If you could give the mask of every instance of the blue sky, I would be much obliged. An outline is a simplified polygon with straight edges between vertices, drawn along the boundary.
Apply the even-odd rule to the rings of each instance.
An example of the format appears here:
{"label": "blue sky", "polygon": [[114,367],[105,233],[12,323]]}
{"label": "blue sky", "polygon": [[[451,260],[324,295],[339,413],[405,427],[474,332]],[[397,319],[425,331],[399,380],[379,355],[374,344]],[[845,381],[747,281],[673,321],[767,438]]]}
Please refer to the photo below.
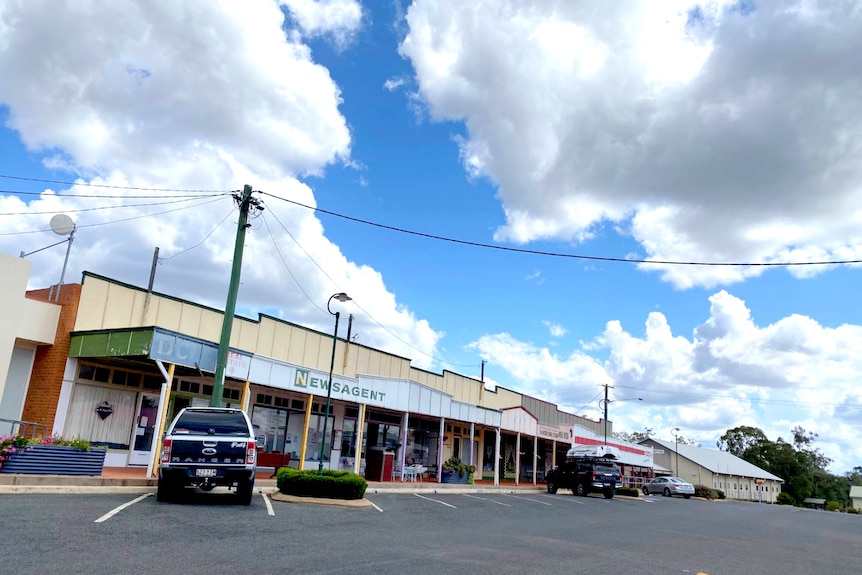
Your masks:
{"label": "blue sky", "polygon": [[[355,316],[357,341],[411,358],[416,366],[477,376],[484,359],[486,381],[542,397],[591,418],[600,416],[597,396],[606,382],[618,400],[641,395],[645,401],[612,403],[610,415],[619,431],[650,429],[667,440],[672,428],[710,448],[729,427],[754,424],[774,440],[798,424],[813,432],[838,473],[862,463],[858,442],[862,405],[857,266],[743,267],[645,266],[488,249],[409,235],[310,210],[300,204],[383,225],[480,244],[562,254],[674,261],[775,263],[862,260],[860,169],[856,166],[862,129],[855,61],[862,23],[849,6],[778,2],[624,2],[586,8],[564,0],[482,2],[469,9],[458,1],[259,0],[238,6],[224,1],[171,9],[172,2],[117,1],[97,13],[82,5],[29,0],[0,7],[0,116],[0,175],[80,183],[76,186],[2,178],[0,249],[9,254],[34,251],[58,240],[47,228],[52,211],[66,211],[79,225],[66,278],[77,279],[83,269],[145,287],[155,245],[161,249],[155,289],[217,307],[224,305],[237,216],[227,195],[158,206],[185,193],[122,188],[231,191],[251,183],[268,207],[249,229],[238,308],[244,315],[267,313],[328,332],[327,298],[344,290],[356,299],[340,309]],[[56,282],[65,251],[60,246],[31,255],[33,288]]]}

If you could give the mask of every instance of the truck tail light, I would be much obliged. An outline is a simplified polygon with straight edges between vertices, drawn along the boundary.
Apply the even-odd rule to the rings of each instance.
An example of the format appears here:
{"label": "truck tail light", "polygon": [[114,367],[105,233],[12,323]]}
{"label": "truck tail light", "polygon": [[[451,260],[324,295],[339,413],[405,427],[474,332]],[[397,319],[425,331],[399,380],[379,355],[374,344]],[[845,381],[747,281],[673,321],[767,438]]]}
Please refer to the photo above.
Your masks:
{"label": "truck tail light", "polygon": [[165,463],[170,461],[171,448],[172,444],[172,439],[164,439],[162,449],[160,462]]}
{"label": "truck tail light", "polygon": [[256,441],[247,441],[246,464],[248,465],[252,465],[255,463],[257,450],[256,445]]}

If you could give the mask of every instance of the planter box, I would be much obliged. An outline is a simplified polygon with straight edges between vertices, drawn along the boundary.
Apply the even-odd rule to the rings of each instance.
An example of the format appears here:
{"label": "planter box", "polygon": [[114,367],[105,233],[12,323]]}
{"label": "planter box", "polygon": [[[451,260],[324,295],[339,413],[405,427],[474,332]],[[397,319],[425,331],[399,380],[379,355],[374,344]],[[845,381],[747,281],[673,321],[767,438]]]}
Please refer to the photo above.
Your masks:
{"label": "planter box", "polygon": [[444,471],[442,472],[441,481],[442,483],[457,484],[468,484],[470,474],[465,474],[463,477],[457,472]]}
{"label": "planter box", "polygon": [[77,475],[96,476],[101,475],[106,453],[105,449],[94,449],[90,451],[81,451],[75,448],[66,446],[34,445],[7,456],[0,469],[0,473],[11,474],[68,475]]}

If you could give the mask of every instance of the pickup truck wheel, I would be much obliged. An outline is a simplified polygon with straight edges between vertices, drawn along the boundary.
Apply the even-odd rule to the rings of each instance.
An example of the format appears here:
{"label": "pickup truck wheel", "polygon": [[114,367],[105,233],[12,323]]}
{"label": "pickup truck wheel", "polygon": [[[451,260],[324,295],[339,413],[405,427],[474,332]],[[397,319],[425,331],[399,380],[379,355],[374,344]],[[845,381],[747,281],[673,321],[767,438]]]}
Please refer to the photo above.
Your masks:
{"label": "pickup truck wheel", "polygon": [[253,495],[253,480],[240,480],[237,485],[236,493],[237,503],[244,505],[250,505]]}
{"label": "pickup truck wheel", "polygon": [[172,502],[176,500],[177,496],[177,487],[172,482],[160,477],[158,480],[156,498],[160,502]]}
{"label": "pickup truck wheel", "polygon": [[614,497],[615,493],[613,489],[607,489],[603,490],[604,499],[611,499]]}
{"label": "pickup truck wheel", "polygon": [[588,491],[586,487],[583,483],[578,483],[575,488],[574,493],[579,496],[586,496],[588,495]]}
{"label": "pickup truck wheel", "polygon": [[551,481],[547,481],[547,492],[550,494],[554,494],[557,492],[558,488],[556,484]]}

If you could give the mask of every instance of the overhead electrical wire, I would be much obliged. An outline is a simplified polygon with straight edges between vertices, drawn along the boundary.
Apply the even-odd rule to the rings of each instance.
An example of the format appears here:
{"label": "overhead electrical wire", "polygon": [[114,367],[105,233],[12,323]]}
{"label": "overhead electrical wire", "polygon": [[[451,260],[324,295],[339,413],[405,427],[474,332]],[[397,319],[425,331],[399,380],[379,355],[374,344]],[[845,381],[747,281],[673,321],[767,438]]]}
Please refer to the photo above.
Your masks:
{"label": "overhead electrical wire", "polygon": [[[192,205],[166,210],[125,218],[105,222],[101,222],[89,224],[76,224],[76,229],[81,229],[115,224],[145,218],[161,215],[198,207],[214,203],[224,199],[228,196],[220,196],[213,199],[207,198],[200,198],[209,200]],[[0,236],[7,236],[22,235],[47,232],[52,231],[48,229],[46,230],[32,230],[28,231],[0,233]]]}
{"label": "overhead electrical wire", "polygon": [[670,394],[684,396],[699,399],[728,399],[742,401],[748,401],[756,403],[770,403],[782,405],[817,407],[829,407],[853,409],[862,409],[862,405],[848,405],[844,403],[810,402],[806,402],[790,400],[772,399],[752,397],[742,397],[729,395],[719,394],[696,393],[672,390],[666,390],[651,388],[647,389],[631,386],[615,384],[615,388],[632,389],[644,394],[653,393]]}
{"label": "overhead electrical wire", "polygon": [[200,242],[175,254],[168,257],[159,257],[158,260],[161,261],[169,261],[175,258],[180,255],[192,250],[206,242],[213,233],[234,213],[233,206],[231,209],[221,221],[208,233],[206,235]]}
{"label": "overhead electrical wire", "polygon": [[[261,218],[263,221],[270,238],[283,265],[301,292],[311,304],[315,306],[320,312],[326,312],[304,289],[288,265],[274,237],[270,228],[265,214],[262,214]],[[279,222],[291,238],[296,242],[295,238],[291,235],[280,221]],[[278,221],[277,217],[273,213],[273,217]]]}
{"label": "overhead electrical wire", "polygon": [[104,184],[100,184],[89,182],[74,182],[55,180],[0,174],[0,178],[5,179],[72,186],[82,186],[111,189],[115,189],[147,191],[195,193],[232,193],[227,190],[182,189],[162,188],[135,186],[127,186]]}
{"label": "overhead electrical wire", "polygon": [[[60,199],[63,198],[88,198],[111,199],[151,199],[174,198],[197,198],[221,195],[229,195],[233,192],[216,192],[214,191],[206,195],[185,193],[172,195],[168,194],[147,195],[127,194],[79,194],[55,193],[51,197]],[[14,195],[19,196],[41,196],[47,192],[39,192],[15,190],[8,190],[2,189],[0,194]]]}
{"label": "overhead electrical wire", "polygon": [[379,223],[304,204],[269,193],[264,194],[306,209],[354,222],[400,233],[441,241],[463,245],[508,252],[562,258],[595,261],[663,265],[729,267],[775,267],[861,264],[862,260],[812,261],[768,262],[714,262],[661,260],[584,255],[519,248],[484,243],[437,235]]}
{"label": "overhead electrical wire", "polygon": [[67,214],[72,213],[78,213],[113,209],[139,207],[147,207],[164,205],[192,201],[208,197],[213,197],[213,195],[208,196],[193,196],[161,202],[156,202],[132,204],[124,204],[75,209],[25,212],[10,212],[0,213],[0,216],[21,216],[42,215],[63,213]]}
{"label": "overhead electrical wire", "polygon": [[[403,339],[375,318],[354,299],[353,300],[354,304],[370,319],[376,324],[396,339],[410,348],[436,361],[449,365],[461,367],[476,367],[476,364],[464,364],[448,361],[434,356],[416,347]],[[289,231],[273,212],[270,205],[269,212],[294,242],[305,254],[312,263],[331,281],[337,286],[337,282],[325,271]],[[319,309],[324,312],[310,297],[300,286],[301,291],[309,301]],[[299,283],[288,268],[288,271],[299,286]],[[282,257],[282,261],[287,268],[287,265]],[[267,223],[265,217],[263,222]]]}

